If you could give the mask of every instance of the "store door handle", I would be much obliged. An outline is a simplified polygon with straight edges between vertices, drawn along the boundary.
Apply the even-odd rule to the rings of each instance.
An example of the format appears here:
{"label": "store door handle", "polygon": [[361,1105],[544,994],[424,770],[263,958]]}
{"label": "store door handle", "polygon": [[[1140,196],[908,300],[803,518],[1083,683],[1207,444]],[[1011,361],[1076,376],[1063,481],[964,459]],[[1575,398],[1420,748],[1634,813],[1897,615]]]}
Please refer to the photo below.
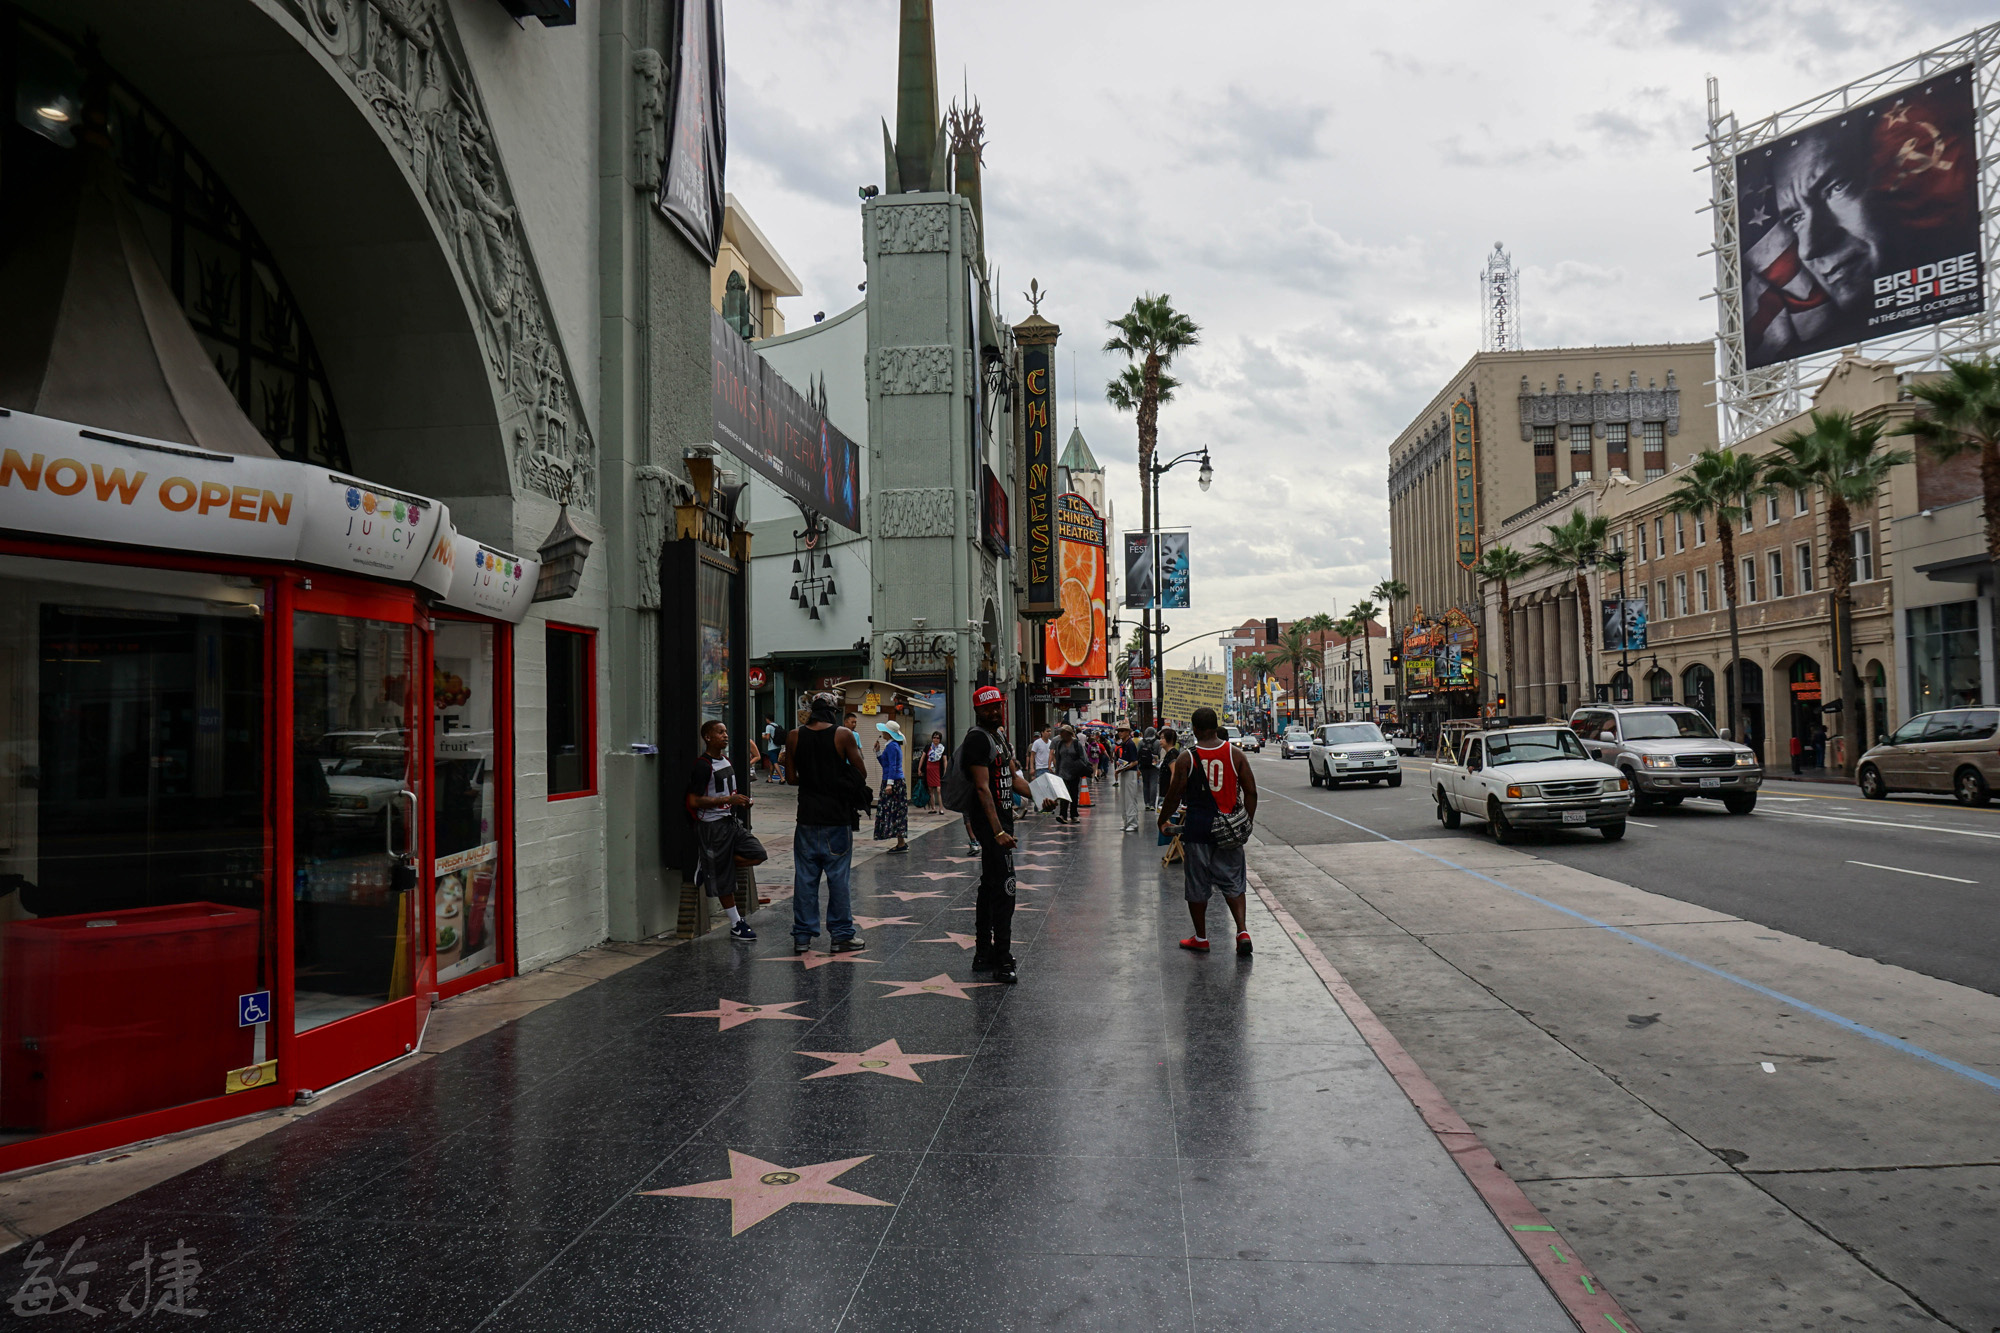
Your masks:
{"label": "store door handle", "polygon": [[399,797],[409,801],[409,816],[405,827],[408,845],[399,850],[394,844],[394,819],[386,820],[385,837],[385,851],[393,858],[404,860],[413,859],[415,854],[415,826],[417,815],[417,798],[415,793],[406,789],[397,791],[389,798],[392,802]]}

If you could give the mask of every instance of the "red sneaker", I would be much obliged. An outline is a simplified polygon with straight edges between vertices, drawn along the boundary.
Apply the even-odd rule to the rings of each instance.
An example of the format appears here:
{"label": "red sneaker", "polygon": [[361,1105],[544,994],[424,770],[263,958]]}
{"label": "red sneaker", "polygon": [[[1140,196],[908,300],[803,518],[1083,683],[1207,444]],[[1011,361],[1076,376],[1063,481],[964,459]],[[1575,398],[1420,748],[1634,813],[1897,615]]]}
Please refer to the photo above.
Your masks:
{"label": "red sneaker", "polygon": [[1242,956],[1250,955],[1253,951],[1251,937],[1248,931],[1238,932],[1236,943],[1237,953]]}
{"label": "red sneaker", "polygon": [[1210,943],[1206,938],[1191,937],[1180,940],[1180,947],[1193,951],[1206,952],[1210,951]]}

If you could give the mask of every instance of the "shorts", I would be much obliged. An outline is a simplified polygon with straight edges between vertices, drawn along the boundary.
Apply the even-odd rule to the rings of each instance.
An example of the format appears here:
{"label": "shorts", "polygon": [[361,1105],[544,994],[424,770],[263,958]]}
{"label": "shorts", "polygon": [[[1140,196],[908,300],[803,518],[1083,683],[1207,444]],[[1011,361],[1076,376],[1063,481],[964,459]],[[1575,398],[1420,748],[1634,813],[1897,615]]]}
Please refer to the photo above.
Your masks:
{"label": "shorts", "polygon": [[696,822],[700,870],[707,896],[716,898],[736,892],[736,863],[739,859],[757,865],[768,859],[768,853],[757,838],[733,816],[726,819]]}
{"label": "shorts", "polygon": [[1184,842],[1184,896],[1189,903],[1206,903],[1217,890],[1226,898],[1239,898],[1247,892],[1247,862],[1244,847],[1224,849],[1210,843]]}

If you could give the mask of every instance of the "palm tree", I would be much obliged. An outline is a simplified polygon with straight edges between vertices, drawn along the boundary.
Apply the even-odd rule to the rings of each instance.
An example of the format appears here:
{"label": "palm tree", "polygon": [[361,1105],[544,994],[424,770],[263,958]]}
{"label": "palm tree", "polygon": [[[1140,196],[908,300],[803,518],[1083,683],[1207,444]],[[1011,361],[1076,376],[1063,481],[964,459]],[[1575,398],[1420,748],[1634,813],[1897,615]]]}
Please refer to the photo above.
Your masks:
{"label": "palm tree", "polygon": [[[1330,615],[1324,612],[1317,612],[1296,621],[1297,627],[1303,630],[1309,636],[1320,635],[1337,629],[1336,623]],[[1323,653],[1323,639],[1317,651]],[[1325,695],[1323,690],[1321,698],[1324,702]]]}
{"label": "palm tree", "polygon": [[1498,583],[1504,659],[1508,692],[1510,697],[1518,692],[1515,677],[1515,648],[1511,615],[1510,583],[1531,573],[1535,565],[1528,557],[1508,546],[1503,544],[1487,547],[1471,571],[1479,581]]}
{"label": "palm tree", "polygon": [[1942,379],[1910,385],[1912,396],[1927,406],[1924,414],[1887,432],[1891,434],[1917,437],[1934,458],[1944,461],[1971,452],[1978,453],[1988,560],[2000,571],[2000,365],[1988,355],[1969,361],[1948,361]]}
{"label": "palm tree", "polygon": [[1601,515],[1587,515],[1579,508],[1563,524],[1550,528],[1546,539],[1532,545],[1530,553],[1535,567],[1569,570],[1573,575],[1576,586],[1586,685],[1585,703],[1595,698],[1593,630],[1593,611],[1586,572],[1595,565],[1605,549],[1609,528],[1609,519]]}
{"label": "palm tree", "polygon": [[1177,384],[1169,375],[1164,397],[1161,378],[1177,354],[1199,342],[1199,326],[1172,308],[1169,295],[1148,293],[1136,299],[1128,313],[1108,323],[1114,334],[1104,345],[1104,351],[1125,353],[1134,363],[1107,385],[1106,398],[1116,408],[1136,413],[1142,530],[1150,533],[1154,526],[1149,475],[1158,441],[1158,411]]}
{"label": "palm tree", "polygon": [[1740,651],[1737,572],[1734,541],[1736,527],[1746,517],[1752,496],[1767,494],[1772,489],[1764,477],[1763,460],[1730,450],[1705,449],[1684,468],[1679,483],[1667,499],[1667,512],[1712,518],[1722,553],[1722,587],[1730,635],[1729,662],[1725,672],[1725,717],[1735,739],[1748,745],[1750,732],[1747,710],[1739,689]]}
{"label": "palm tree", "polygon": [[1292,697],[1294,717],[1300,712],[1299,704],[1302,684],[1309,669],[1314,650],[1309,631],[1303,628],[1302,623],[1296,622],[1281,631],[1275,651],[1267,655],[1268,664],[1274,668],[1288,666],[1292,668],[1290,693]]}
{"label": "palm tree", "polygon": [[[1409,595],[1409,588],[1401,581],[1392,577],[1377,584],[1369,593],[1369,597],[1379,599],[1384,603],[1388,624],[1388,641],[1391,651],[1396,651],[1400,662],[1399,644],[1397,634],[1396,605],[1399,600]],[[1400,717],[1403,697],[1401,673],[1399,665],[1396,683],[1396,698]]]}
{"label": "palm tree", "polygon": [[1833,654],[1839,666],[1837,704],[1846,743],[1842,769],[1851,773],[1860,751],[1862,686],[1853,655],[1851,583],[1853,571],[1852,507],[1872,503],[1895,467],[1912,461],[1911,451],[1882,449],[1883,423],[1856,424],[1849,412],[1814,412],[1810,414],[1811,430],[1781,437],[1766,464],[1765,477],[1771,485],[1798,489],[1817,487],[1826,495],[1828,592],[1834,625]]}
{"label": "palm tree", "polygon": [[1368,627],[1380,610],[1371,600],[1363,599],[1350,609],[1345,623],[1347,627],[1343,632],[1343,665],[1347,672],[1347,686],[1350,705],[1354,702],[1353,677],[1351,666],[1351,645],[1354,638],[1359,637],[1362,641],[1363,670],[1368,670],[1367,643]]}

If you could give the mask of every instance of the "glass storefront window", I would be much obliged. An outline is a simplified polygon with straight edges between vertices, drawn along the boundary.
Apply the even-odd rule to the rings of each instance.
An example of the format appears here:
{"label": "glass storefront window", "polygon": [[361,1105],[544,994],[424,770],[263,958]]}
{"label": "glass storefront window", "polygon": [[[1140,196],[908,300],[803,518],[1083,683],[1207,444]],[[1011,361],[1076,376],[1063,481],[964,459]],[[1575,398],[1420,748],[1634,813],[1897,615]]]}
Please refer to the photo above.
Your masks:
{"label": "glass storefront window", "polygon": [[434,929],[438,982],[446,982],[493,964],[499,957],[496,921],[500,861],[495,734],[496,631],[492,625],[439,620],[434,637],[433,709]]}
{"label": "glass storefront window", "polygon": [[595,790],[593,743],[594,705],[594,640],[591,632],[549,625],[545,634],[546,670],[548,792],[551,798],[592,794]]}
{"label": "glass storefront window", "polygon": [[230,576],[0,556],[0,1139],[22,1138],[219,1097],[265,1059],[265,1028],[239,1025],[238,997],[269,989],[265,614],[268,588],[260,581]]}
{"label": "glass storefront window", "polygon": [[1977,602],[1970,601],[1908,610],[1908,639],[1911,658],[1912,714],[1944,708],[1985,704],[1981,690],[1981,664]]}

